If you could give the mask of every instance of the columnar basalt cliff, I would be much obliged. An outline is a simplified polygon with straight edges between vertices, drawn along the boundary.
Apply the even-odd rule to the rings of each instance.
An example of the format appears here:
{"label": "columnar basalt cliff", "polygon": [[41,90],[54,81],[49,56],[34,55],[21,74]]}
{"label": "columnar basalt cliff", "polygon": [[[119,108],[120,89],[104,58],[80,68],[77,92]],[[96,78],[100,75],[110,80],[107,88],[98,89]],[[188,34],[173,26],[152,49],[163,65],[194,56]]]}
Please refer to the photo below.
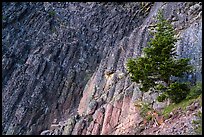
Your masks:
{"label": "columnar basalt cliff", "polygon": [[[164,14],[167,19],[171,20],[176,30],[179,40],[177,43],[177,49],[178,57],[187,57],[191,58],[191,63],[195,68],[194,74],[186,75],[185,79],[192,82],[201,81],[202,75],[202,2],[175,2],[171,3],[155,2],[133,2],[129,3],[123,2],[117,2],[113,3],[107,2],[82,2],[78,3],[66,2],[57,2],[49,3],[45,2],[33,3],[26,2],[6,3],[2,3],[2,115],[2,134],[34,134],[71,135],[124,134],[143,134],[139,127],[142,122],[142,118],[139,114],[139,110],[134,106],[134,102],[138,100],[151,103],[153,108],[160,109],[164,107],[166,103],[160,103],[155,100],[159,93],[152,91],[143,94],[139,89],[137,83],[131,82],[126,70],[126,62],[128,58],[142,56],[142,49],[146,46],[149,39],[149,31],[155,23],[155,16],[159,9],[164,9]],[[185,134],[190,134],[190,130],[187,130]]]}

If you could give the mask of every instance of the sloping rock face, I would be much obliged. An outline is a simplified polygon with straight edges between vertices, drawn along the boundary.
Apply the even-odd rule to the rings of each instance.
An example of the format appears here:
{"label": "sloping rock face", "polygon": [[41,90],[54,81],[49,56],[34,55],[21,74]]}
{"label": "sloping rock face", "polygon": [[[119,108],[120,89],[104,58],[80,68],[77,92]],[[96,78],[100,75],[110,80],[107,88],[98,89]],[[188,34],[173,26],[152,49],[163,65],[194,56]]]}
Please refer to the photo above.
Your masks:
{"label": "sloping rock face", "polygon": [[156,3],[147,2],[119,3],[73,3],[69,2],[61,3],[57,2],[49,3],[8,3],[4,2],[2,5],[2,85],[2,134],[33,134],[56,135],[69,135],[126,134],[138,134],[137,126],[143,121],[134,105],[135,101],[140,100],[151,103],[157,109],[161,109],[162,106],[155,100],[158,95],[153,91],[143,94],[139,89],[137,83],[133,83],[128,76],[125,65],[128,58],[142,56],[142,50],[147,44],[150,37],[148,31],[155,22],[154,18],[160,8],[165,10],[165,17],[173,21],[172,23],[176,29],[179,40],[176,45],[179,57],[191,57],[191,65],[195,66],[195,73],[186,75],[185,79],[193,82],[202,80],[202,72],[202,3],[190,2],[184,3],[164,3],[160,2]]}
{"label": "sloping rock face", "polygon": [[180,108],[177,109],[173,111],[171,117],[167,119],[160,125],[155,126],[155,124],[152,126],[150,126],[141,132],[138,134],[143,135],[198,135],[198,133],[196,133],[194,129],[195,125],[193,124],[192,124],[194,120],[197,120],[197,118],[196,114],[199,112],[203,113],[202,112],[201,102],[196,101],[194,102],[185,109],[187,110],[184,111]]}

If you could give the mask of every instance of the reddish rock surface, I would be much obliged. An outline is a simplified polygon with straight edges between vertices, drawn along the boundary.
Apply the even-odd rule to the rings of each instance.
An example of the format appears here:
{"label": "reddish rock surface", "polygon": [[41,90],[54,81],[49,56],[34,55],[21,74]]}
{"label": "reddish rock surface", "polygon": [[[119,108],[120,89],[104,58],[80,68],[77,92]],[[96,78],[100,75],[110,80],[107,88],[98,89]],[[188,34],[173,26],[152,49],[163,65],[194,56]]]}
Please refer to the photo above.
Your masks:
{"label": "reddish rock surface", "polygon": [[105,114],[104,120],[101,133],[102,135],[107,134],[108,134],[108,131],[109,133],[111,129],[112,129],[110,125],[110,122],[113,109],[113,105],[109,104],[107,104]]}

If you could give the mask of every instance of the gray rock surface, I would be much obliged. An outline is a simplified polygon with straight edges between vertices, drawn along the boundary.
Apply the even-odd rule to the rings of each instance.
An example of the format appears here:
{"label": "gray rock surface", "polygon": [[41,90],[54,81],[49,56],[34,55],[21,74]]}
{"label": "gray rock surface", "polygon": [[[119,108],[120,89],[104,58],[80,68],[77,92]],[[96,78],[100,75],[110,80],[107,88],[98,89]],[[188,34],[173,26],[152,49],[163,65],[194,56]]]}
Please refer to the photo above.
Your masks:
{"label": "gray rock surface", "polygon": [[[148,99],[156,98],[155,94],[144,95],[139,91],[137,83],[132,83],[127,74],[126,65],[127,59],[131,57],[137,57],[142,55],[142,49],[146,46],[149,39],[149,26],[155,23],[155,16],[159,9],[165,9],[165,17],[174,20],[172,23],[176,29],[179,40],[176,44],[179,57],[191,57],[191,64],[196,68],[194,74],[188,74],[184,80],[188,79],[193,82],[201,80],[202,70],[202,3],[194,2],[134,2],[130,3],[118,2],[62,2],[39,2],[35,3],[29,2],[3,2],[2,5],[2,134],[35,134],[33,135],[45,134],[134,134],[133,129],[137,128],[141,120],[139,112],[133,105],[137,99],[150,98]],[[69,119],[75,117],[75,122],[65,124]],[[56,119],[55,123],[61,123],[54,127],[53,124],[53,119]],[[88,117],[94,115],[94,120]]]}

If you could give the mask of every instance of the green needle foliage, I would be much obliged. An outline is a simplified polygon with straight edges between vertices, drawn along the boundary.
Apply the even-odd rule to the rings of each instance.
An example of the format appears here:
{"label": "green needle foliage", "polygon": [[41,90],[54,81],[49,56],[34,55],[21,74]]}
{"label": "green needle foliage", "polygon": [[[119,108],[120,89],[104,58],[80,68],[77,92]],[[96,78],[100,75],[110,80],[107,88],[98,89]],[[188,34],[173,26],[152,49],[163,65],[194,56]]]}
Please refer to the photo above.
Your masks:
{"label": "green needle foliage", "polygon": [[[192,67],[188,63],[190,59],[186,58],[178,59],[176,57],[176,49],[175,44],[177,40],[177,38],[175,38],[175,33],[173,28],[169,21],[167,21],[164,17],[161,10],[158,14],[157,17],[157,21],[156,25],[155,30],[154,32],[150,32],[153,36],[148,43],[147,47],[143,49],[144,55],[144,57],[134,58],[128,59],[127,65],[127,69],[129,73],[131,78],[133,82],[141,83],[142,87],[141,86],[140,90],[145,92],[152,88],[158,89],[162,91],[167,91],[169,92],[165,93],[169,98],[173,97],[173,101],[178,102],[179,102],[182,97],[183,100],[183,93],[185,89],[188,93],[188,91],[185,86],[184,85],[184,83],[172,83],[170,79],[170,77],[174,76],[175,77],[181,77],[186,73],[192,71]],[[172,91],[171,88],[174,88],[174,90],[179,91],[177,95],[180,93],[181,97],[177,100],[176,101],[170,91]],[[157,81],[161,81],[166,83],[166,86],[159,85]],[[162,100],[165,99],[164,95],[163,97],[162,97],[158,100]],[[185,88],[180,87],[184,86]],[[159,87],[161,88],[156,88]]]}

